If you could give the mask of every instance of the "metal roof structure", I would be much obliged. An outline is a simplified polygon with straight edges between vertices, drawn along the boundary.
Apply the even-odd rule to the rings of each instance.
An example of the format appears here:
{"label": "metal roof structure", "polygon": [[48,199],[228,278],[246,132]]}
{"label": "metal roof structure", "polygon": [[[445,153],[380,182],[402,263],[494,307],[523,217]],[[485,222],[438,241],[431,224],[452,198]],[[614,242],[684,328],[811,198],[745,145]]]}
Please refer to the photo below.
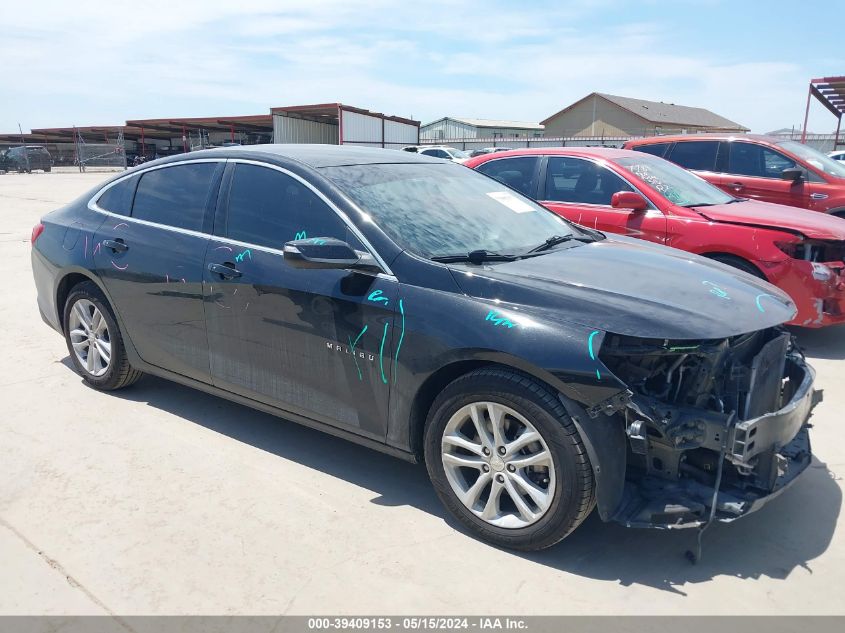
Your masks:
{"label": "metal roof structure", "polygon": [[342,111],[352,112],[382,119],[419,126],[420,122],[412,119],[376,112],[339,103],[318,104],[276,107],[271,108],[271,114],[277,114],[312,120],[320,122],[337,124]]}
{"label": "metal roof structure", "polygon": [[543,131],[544,127],[542,124],[522,121],[480,119],[460,117],[444,117],[424,125],[428,126],[448,119],[479,128],[508,128]]}
{"label": "metal roof structure", "polygon": [[597,96],[644,119],[650,123],[661,125],[675,125],[681,127],[709,128],[721,131],[727,131],[748,132],[749,128],[712,112],[707,109],[646,100],[594,92],[540,122],[545,125],[554,118],[590,97]]}
{"label": "metal roof structure", "polygon": [[802,130],[802,144],[806,141],[807,131],[806,133],[811,97],[814,97],[837,118],[837,124],[834,142],[834,150],[840,145],[839,138],[842,118],[845,111],[845,76],[816,78],[810,81],[805,112],[804,124]]}

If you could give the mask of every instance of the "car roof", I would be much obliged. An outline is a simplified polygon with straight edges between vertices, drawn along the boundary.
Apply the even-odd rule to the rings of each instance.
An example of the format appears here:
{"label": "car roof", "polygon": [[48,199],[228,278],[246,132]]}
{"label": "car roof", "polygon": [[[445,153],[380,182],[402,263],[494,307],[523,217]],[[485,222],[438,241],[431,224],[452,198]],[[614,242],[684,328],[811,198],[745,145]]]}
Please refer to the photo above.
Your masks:
{"label": "car roof", "polygon": [[627,140],[626,144],[633,144],[638,145],[667,143],[680,141],[703,140],[732,140],[741,139],[754,140],[772,144],[776,144],[784,140],[777,137],[759,134],[716,133],[702,133],[698,134],[672,135],[659,136]]}
{"label": "car roof", "polygon": [[599,147],[546,147],[542,148],[515,149],[488,154],[475,158],[488,158],[497,160],[511,156],[544,155],[556,155],[579,156],[598,158],[602,158],[610,160],[630,156],[641,156],[641,153],[622,149]]}
{"label": "car roof", "polygon": [[260,157],[289,159],[316,168],[371,164],[400,163],[419,163],[442,164],[441,160],[414,153],[391,149],[342,145],[316,144],[262,144],[210,149],[175,155],[149,163],[145,163],[145,167],[149,165],[204,158],[217,158]]}

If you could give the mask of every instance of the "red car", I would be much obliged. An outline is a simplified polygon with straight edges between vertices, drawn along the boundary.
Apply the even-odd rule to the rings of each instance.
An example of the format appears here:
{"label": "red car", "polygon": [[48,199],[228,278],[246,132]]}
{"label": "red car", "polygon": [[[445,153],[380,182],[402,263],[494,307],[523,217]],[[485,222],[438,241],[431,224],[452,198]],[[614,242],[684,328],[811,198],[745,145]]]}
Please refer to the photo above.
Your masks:
{"label": "red car", "polygon": [[[792,324],[815,328],[845,321],[845,219],[778,205],[734,197],[669,161],[641,152],[601,148],[544,148],[510,151],[473,158],[464,163],[535,199],[572,222],[603,231],[624,234],[709,257],[764,279],[786,291],[798,306],[798,313]],[[765,311],[765,294],[758,297],[758,310]]]}
{"label": "red car", "polygon": [[697,134],[691,135],[654,137],[629,141],[623,147],[662,157],[688,169],[732,195],[829,213],[845,218],[845,163],[835,160],[813,148],[794,141],[759,135],[741,135]]}

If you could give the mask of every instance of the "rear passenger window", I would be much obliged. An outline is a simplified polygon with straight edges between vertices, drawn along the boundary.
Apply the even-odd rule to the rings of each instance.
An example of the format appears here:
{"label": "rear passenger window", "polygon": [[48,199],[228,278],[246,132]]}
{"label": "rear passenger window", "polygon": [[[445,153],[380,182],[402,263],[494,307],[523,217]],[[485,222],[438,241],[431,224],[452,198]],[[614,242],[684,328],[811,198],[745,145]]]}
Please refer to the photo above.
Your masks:
{"label": "rear passenger window", "polygon": [[204,216],[213,178],[217,163],[196,163],[173,166],[149,171],[141,175],[135,196],[131,217],[188,230],[201,231],[203,227]]}
{"label": "rear passenger window", "polygon": [[653,144],[648,144],[632,147],[633,150],[650,154],[661,157],[663,157],[667,149],[672,143],[655,143]]}
{"label": "rear passenger window", "polygon": [[529,157],[507,158],[488,161],[478,166],[477,170],[493,178],[531,198],[535,196],[535,188],[537,169],[539,157]]}
{"label": "rear passenger window", "polygon": [[245,164],[236,164],[228,199],[228,210],[224,235],[231,239],[281,250],[286,242],[297,239],[332,237],[347,241],[354,248],[362,248],[359,242],[350,234],[347,226],[333,210],[309,188],[291,176],[270,168]]}
{"label": "rear passenger window", "polygon": [[568,157],[549,157],[547,165],[546,190],[544,200],[610,206],[613,193],[621,191],[633,191],[632,187],[610,170],[590,161]]}
{"label": "rear passenger window", "polygon": [[103,193],[98,199],[96,203],[100,208],[109,212],[120,215],[127,216],[131,215],[132,203],[139,177],[135,176],[123,180],[112,186]]}
{"label": "rear passenger window", "polygon": [[673,162],[687,169],[693,170],[712,171],[716,170],[716,161],[719,145],[719,141],[685,141],[683,142],[677,142],[667,158]]}

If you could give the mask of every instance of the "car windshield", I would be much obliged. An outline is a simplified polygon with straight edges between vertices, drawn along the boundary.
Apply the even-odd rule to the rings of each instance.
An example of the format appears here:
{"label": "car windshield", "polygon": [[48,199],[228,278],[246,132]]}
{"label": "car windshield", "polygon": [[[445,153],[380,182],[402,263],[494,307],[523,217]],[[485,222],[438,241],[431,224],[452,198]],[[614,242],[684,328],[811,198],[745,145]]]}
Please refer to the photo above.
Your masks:
{"label": "car windshield", "polygon": [[576,234],[576,230],[560,217],[498,182],[473,170],[454,164],[405,163],[401,164],[373,164],[322,168],[323,173],[340,187],[394,241],[403,248],[424,257],[465,254],[479,249],[501,254],[520,254],[552,237]]}
{"label": "car windshield", "polygon": [[657,191],[670,201],[681,206],[708,206],[728,203],[737,199],[717,188],[699,177],[664,159],[639,152],[637,156],[628,157],[617,159],[614,162],[628,170],[638,179],[644,182]]}
{"label": "car windshield", "polygon": [[463,151],[452,148],[447,148],[443,151],[445,151],[449,154],[454,158],[463,159],[470,158],[469,154]]}
{"label": "car windshield", "polygon": [[838,161],[834,160],[820,151],[806,145],[793,141],[784,141],[777,144],[784,149],[792,153],[811,165],[829,175],[841,178],[845,178],[845,165]]}

